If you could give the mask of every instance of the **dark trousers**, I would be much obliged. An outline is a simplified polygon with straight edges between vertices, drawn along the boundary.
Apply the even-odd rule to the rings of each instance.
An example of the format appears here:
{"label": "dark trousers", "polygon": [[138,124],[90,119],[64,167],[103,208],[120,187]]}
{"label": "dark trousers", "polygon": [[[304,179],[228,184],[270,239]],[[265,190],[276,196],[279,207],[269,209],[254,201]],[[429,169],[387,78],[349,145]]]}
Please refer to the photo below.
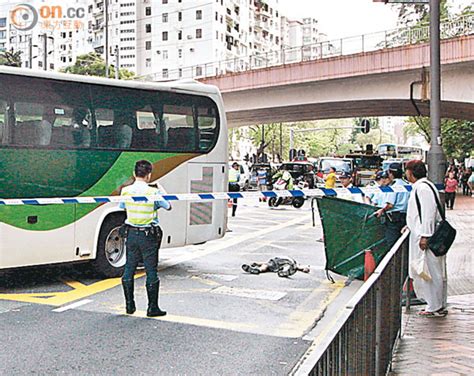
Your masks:
{"label": "dark trousers", "polygon": [[470,188],[467,182],[463,182],[462,184],[463,190],[463,195],[469,195],[471,194],[470,189]]}
{"label": "dark trousers", "polygon": [[387,213],[387,219],[385,222],[385,241],[389,249],[394,245],[401,235],[401,231],[406,224],[406,213],[394,212],[396,213]]}
{"label": "dark trousers", "polygon": [[453,209],[455,199],[456,195],[456,192],[446,192],[445,194],[446,206],[449,208]]}
{"label": "dark trousers", "polygon": [[152,233],[149,231],[140,231],[130,227],[127,232],[126,253],[126,262],[124,272],[122,278],[123,281],[129,281],[133,279],[137,266],[142,259],[143,261],[146,273],[146,284],[150,285],[159,281],[159,278],[157,273],[158,257],[158,251],[161,244],[162,236],[162,231],[160,227],[156,227],[157,234]]}

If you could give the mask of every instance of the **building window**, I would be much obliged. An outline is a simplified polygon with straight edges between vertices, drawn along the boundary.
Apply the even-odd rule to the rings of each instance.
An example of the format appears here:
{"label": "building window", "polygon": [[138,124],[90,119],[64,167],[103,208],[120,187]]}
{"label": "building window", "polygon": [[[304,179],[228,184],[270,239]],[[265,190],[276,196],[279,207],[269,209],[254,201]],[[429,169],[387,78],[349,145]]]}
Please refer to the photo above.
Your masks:
{"label": "building window", "polygon": [[151,50],[151,41],[146,41],[145,44],[145,49],[147,50]]}
{"label": "building window", "polygon": [[151,67],[151,58],[146,58],[145,62],[146,66],[147,67]]}
{"label": "building window", "polygon": [[151,7],[146,7],[145,10],[145,15],[147,16],[151,16]]}
{"label": "building window", "polygon": [[198,39],[202,38],[202,29],[196,29],[196,39]]}
{"label": "building window", "polygon": [[179,68],[178,73],[179,78],[182,78],[182,68]]}
{"label": "building window", "polygon": [[182,21],[182,12],[178,12],[178,21]]}
{"label": "building window", "polygon": [[202,10],[196,10],[196,20],[202,20]]}
{"label": "building window", "polygon": [[151,24],[146,24],[146,33],[151,33]]}
{"label": "building window", "polygon": [[168,21],[168,13],[163,13],[162,16],[162,21],[163,23],[167,23]]}
{"label": "building window", "polygon": [[163,60],[167,60],[168,58],[168,50],[163,50],[162,53]]}
{"label": "building window", "polygon": [[215,20],[218,21],[218,12],[215,12]]}
{"label": "building window", "polygon": [[219,37],[219,33],[220,32],[216,31],[216,38],[218,41]]}
{"label": "building window", "polygon": [[182,49],[178,49],[178,58],[182,58]]}
{"label": "building window", "polygon": [[168,4],[168,0],[162,0],[162,4]]}
{"label": "building window", "polygon": [[197,66],[196,69],[196,76],[202,76],[202,68],[201,66]]}
{"label": "building window", "polygon": [[162,77],[164,78],[168,78],[168,68],[167,70],[166,68],[162,70]]}
{"label": "building window", "polygon": [[163,41],[167,41],[168,39],[168,33],[169,32],[166,31],[162,32],[162,39]]}
{"label": "building window", "polygon": [[180,31],[182,30],[178,31],[178,40],[182,40],[182,31]]}

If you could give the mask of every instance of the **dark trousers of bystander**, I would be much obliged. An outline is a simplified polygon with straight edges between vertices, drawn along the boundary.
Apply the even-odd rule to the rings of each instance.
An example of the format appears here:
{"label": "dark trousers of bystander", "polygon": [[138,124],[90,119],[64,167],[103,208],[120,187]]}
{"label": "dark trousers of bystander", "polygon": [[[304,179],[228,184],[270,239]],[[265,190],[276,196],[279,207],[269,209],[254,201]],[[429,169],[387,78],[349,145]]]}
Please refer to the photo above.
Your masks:
{"label": "dark trousers of bystander", "polygon": [[446,192],[445,194],[446,204],[447,208],[452,209],[453,209],[454,205],[455,198],[456,196],[456,192]]}
{"label": "dark trousers of bystander", "polygon": [[467,182],[463,182],[462,185],[463,191],[463,195],[471,196],[469,195],[471,195],[471,191],[469,186]]}

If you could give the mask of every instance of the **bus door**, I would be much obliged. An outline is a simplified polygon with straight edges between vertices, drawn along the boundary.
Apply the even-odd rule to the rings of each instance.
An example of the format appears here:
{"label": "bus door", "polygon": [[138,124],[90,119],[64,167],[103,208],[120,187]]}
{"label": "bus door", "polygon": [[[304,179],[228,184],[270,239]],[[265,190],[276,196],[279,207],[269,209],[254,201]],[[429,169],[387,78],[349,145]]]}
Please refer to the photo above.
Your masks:
{"label": "bus door", "polygon": [[[188,208],[187,235],[186,243],[190,244],[200,243],[207,240],[221,237],[225,230],[225,224],[227,208],[227,200],[212,200],[214,201],[187,202]],[[188,163],[188,170],[189,192],[194,193],[227,192],[226,181],[226,177],[227,171],[225,163]]]}

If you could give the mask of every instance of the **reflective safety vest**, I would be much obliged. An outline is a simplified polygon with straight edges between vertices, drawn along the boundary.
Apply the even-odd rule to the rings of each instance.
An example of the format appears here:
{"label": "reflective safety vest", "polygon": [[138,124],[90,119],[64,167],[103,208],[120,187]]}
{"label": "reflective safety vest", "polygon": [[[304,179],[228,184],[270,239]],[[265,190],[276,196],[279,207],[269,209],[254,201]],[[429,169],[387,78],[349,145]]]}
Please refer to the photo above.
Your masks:
{"label": "reflective safety vest", "polygon": [[239,171],[233,168],[230,168],[229,171],[229,183],[235,183],[239,181],[240,175]]}
{"label": "reflective safety vest", "polygon": [[[126,202],[125,207],[127,215],[127,223],[133,226],[144,226],[151,225],[157,216],[155,208],[155,204],[152,200],[151,202]],[[155,195],[159,194],[158,189],[150,187],[144,183],[143,188],[145,189],[136,189],[142,187],[137,187],[136,183],[122,189],[121,195],[126,196],[136,196]]]}

